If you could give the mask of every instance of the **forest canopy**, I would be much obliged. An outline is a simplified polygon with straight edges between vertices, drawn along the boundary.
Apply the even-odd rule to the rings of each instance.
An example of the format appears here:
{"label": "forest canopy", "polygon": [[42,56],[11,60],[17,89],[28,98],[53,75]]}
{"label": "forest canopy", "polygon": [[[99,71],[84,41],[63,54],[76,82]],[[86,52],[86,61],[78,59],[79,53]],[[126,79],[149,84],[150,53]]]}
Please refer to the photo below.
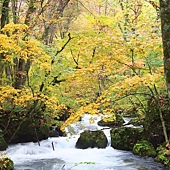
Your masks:
{"label": "forest canopy", "polygon": [[148,100],[157,94],[166,95],[166,84],[164,78],[164,70],[160,16],[159,11],[160,9],[158,0],[149,1],[145,0],[107,0],[103,1],[99,0],[68,0],[52,1],[54,0],[42,1],[31,0],[25,1],[17,1],[1,0],[0,5],[1,24],[0,45],[0,115],[9,114],[11,119],[23,119],[27,117],[43,119],[47,122],[52,123],[53,118],[61,116],[66,109],[70,116],[62,125],[61,129],[78,120],[86,113],[93,114],[105,114],[113,118],[118,111],[129,111],[135,108],[136,112],[141,118],[145,116]]}

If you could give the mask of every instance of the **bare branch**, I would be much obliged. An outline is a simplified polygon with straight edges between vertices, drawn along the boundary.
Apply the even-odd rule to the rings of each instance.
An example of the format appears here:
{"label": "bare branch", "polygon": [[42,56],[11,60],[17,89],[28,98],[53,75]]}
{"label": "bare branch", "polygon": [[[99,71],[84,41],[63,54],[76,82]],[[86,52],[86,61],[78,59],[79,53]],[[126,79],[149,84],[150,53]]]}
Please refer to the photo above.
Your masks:
{"label": "bare branch", "polygon": [[56,52],[55,56],[56,56],[64,50],[66,46],[70,41],[72,39],[73,39],[70,34],[71,33],[68,33],[68,37],[69,37],[67,41],[61,48],[61,49]]}

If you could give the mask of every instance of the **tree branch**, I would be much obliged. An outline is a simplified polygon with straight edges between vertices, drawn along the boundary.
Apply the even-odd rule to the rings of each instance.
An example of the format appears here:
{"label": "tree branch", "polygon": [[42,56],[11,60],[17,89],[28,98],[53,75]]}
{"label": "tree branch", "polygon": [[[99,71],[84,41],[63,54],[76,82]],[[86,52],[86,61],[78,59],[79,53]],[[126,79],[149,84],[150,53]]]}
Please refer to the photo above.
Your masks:
{"label": "tree branch", "polygon": [[123,99],[124,98],[131,96],[135,96],[136,97],[135,95],[140,95],[149,96],[153,96],[149,93],[137,92],[133,93],[128,93],[125,95],[114,100],[114,101],[118,101]]}
{"label": "tree branch", "polygon": [[[56,53],[51,61],[51,67],[53,65],[55,61],[55,57],[64,50],[66,46],[70,41],[72,38],[69,32],[68,37],[68,39],[64,45],[62,46],[60,50],[56,51]],[[44,88],[45,84],[45,82],[50,74],[51,72],[51,70],[47,72],[44,79],[41,84],[40,87],[39,91],[42,92]]]}
{"label": "tree branch", "polygon": [[64,50],[66,46],[70,41],[72,39],[73,39],[70,34],[69,32],[68,35],[68,39],[66,43],[61,47],[61,49],[56,52],[55,56],[56,56]]}

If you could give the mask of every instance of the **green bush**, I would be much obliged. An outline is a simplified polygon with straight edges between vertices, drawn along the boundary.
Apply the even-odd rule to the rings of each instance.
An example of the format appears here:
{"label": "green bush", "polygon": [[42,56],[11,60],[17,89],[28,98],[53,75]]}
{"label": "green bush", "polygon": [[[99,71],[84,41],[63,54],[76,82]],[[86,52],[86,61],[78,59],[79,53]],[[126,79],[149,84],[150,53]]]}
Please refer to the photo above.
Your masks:
{"label": "green bush", "polygon": [[5,155],[2,155],[2,157],[0,157],[0,170],[13,170],[14,168],[14,164],[12,160]]}
{"label": "green bush", "polygon": [[[170,166],[170,158],[169,151],[167,149],[167,148],[161,145],[156,149],[157,153],[157,158],[156,156],[155,160],[164,164],[165,165]],[[167,155],[167,150],[168,152],[168,153]]]}

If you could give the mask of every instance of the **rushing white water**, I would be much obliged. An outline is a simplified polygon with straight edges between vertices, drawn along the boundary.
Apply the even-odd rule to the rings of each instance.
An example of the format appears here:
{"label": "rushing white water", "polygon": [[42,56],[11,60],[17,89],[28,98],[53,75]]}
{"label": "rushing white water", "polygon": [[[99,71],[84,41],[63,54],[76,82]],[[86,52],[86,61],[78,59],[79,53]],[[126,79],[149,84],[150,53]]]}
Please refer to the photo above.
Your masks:
{"label": "rushing white water", "polygon": [[[14,162],[15,166],[15,170],[76,170],[153,170],[161,170],[165,168],[162,165],[154,162],[152,158],[145,158],[139,157],[134,155],[130,152],[113,149],[110,145],[109,129],[106,129],[105,132],[108,138],[109,143],[107,148],[105,149],[90,148],[86,149],[76,149],[75,146],[77,140],[80,134],[77,134],[67,137],[50,138],[46,140],[40,142],[41,145],[39,147],[38,143],[32,143],[34,142],[13,145],[8,148],[6,152],[9,156]],[[89,115],[85,115],[81,122],[72,125],[73,128],[72,133],[78,133],[82,131],[84,126],[87,129],[91,129],[95,130],[98,129],[102,129],[102,127],[99,127],[96,122],[98,121],[97,118],[93,125],[89,125]],[[55,150],[53,150],[52,143],[54,147]]]}

